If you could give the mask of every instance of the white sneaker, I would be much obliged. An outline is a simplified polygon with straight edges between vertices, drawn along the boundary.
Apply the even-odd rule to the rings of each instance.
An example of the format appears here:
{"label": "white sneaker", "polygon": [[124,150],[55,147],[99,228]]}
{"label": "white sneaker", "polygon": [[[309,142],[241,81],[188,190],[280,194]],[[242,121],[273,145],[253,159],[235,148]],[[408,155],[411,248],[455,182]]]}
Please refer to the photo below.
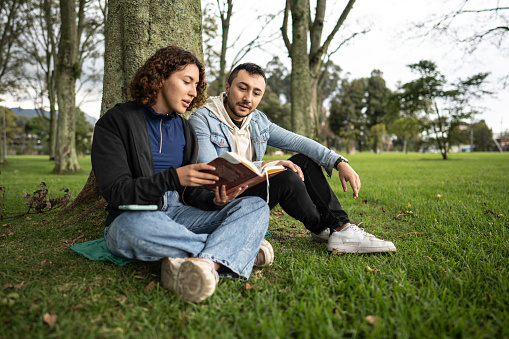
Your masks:
{"label": "white sneaker", "polygon": [[329,238],[327,247],[328,251],[335,251],[346,253],[366,253],[389,252],[396,252],[396,248],[392,242],[376,238],[375,236],[366,232],[361,228],[354,224],[351,224],[343,230],[332,233]]}
{"label": "white sneaker", "polygon": [[209,262],[196,258],[163,258],[161,265],[161,283],[163,287],[171,289],[174,292],[182,296],[186,302],[200,302],[206,299],[212,295],[219,280],[219,277],[216,271]]}
{"label": "white sneaker", "polygon": [[274,252],[271,244],[265,239],[263,239],[260,249],[255,259],[254,266],[259,267],[266,267],[272,265],[272,264],[274,260]]}
{"label": "white sneaker", "polygon": [[311,236],[312,240],[319,243],[323,243],[328,242],[329,237],[331,233],[329,227],[328,227],[318,234],[311,232]]}

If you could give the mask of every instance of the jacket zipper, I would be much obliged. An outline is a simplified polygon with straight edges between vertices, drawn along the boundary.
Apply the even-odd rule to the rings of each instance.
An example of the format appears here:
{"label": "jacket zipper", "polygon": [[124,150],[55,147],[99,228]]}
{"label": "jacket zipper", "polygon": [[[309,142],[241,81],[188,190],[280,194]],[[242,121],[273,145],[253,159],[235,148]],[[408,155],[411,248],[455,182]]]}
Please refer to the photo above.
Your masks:
{"label": "jacket zipper", "polygon": [[160,144],[159,153],[163,152],[162,151],[162,125],[163,120],[161,117],[160,124]]}

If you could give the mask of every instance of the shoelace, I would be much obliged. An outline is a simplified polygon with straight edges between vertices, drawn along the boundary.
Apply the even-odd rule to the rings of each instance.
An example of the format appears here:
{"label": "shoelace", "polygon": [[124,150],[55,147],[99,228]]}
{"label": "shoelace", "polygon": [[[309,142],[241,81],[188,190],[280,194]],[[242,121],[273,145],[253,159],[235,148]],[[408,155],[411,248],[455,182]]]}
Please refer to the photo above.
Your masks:
{"label": "shoelace", "polygon": [[361,226],[362,222],[358,225],[352,224],[350,225],[350,229],[351,228],[355,231],[361,232],[362,235],[370,237],[370,236],[374,236],[373,235],[365,231],[364,232],[364,228],[360,228],[359,226],[360,224]]}

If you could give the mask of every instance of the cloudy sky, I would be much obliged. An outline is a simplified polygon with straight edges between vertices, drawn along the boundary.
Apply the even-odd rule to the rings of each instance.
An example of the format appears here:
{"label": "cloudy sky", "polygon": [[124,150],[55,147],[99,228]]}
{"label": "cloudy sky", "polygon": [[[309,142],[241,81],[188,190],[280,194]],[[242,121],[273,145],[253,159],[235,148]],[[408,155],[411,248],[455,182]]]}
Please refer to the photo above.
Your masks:
{"label": "cloudy sky", "polygon": [[[508,49],[504,52],[490,45],[485,45],[473,55],[468,55],[458,46],[445,39],[411,39],[416,35],[411,31],[412,23],[422,21],[436,13],[442,13],[450,6],[462,0],[423,0],[419,1],[397,0],[357,0],[346,22],[346,26],[342,29],[344,36],[338,35],[328,51],[336,49],[340,41],[350,33],[369,28],[369,33],[357,37],[341,48],[332,56],[332,60],[342,68],[345,75],[351,79],[369,76],[372,70],[377,69],[381,70],[389,88],[395,90],[399,81],[404,83],[417,78],[406,65],[423,60],[433,60],[449,81],[465,78],[480,72],[490,72],[488,89],[496,93],[493,97],[484,99],[477,104],[483,108],[483,114],[476,118],[485,120],[495,134],[509,128],[509,88],[504,89],[501,78],[509,74]],[[235,0],[230,36],[232,41],[240,35],[240,39],[228,53],[230,63],[243,42],[249,41],[260,31],[260,24],[255,17],[268,13],[274,13],[284,8],[285,0],[267,0],[247,1]],[[290,67],[290,62],[279,32],[282,16],[278,15],[265,29],[266,34],[273,33],[277,39],[261,51],[253,52],[247,55],[241,62],[255,62],[263,66],[272,59],[272,55],[277,55]],[[327,10],[326,35],[339,16],[347,0],[329,0]],[[101,97],[97,95],[81,106],[82,110],[93,117],[99,117]],[[491,7],[498,3],[501,7],[509,7],[509,0],[475,0],[475,3],[485,3],[484,8]],[[7,105],[30,108],[28,103],[17,103],[10,100]],[[473,21],[462,22],[465,33]]]}

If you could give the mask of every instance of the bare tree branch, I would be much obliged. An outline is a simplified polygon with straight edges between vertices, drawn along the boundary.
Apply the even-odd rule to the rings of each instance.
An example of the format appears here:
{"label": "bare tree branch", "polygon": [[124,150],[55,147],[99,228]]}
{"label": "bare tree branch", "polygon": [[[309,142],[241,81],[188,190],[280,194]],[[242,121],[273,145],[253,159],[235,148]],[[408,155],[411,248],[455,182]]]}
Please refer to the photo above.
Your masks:
{"label": "bare tree branch", "polygon": [[286,0],[286,4],[285,6],[284,13],[283,24],[281,28],[283,39],[289,55],[291,58],[291,51],[292,45],[289,39],[288,34],[288,20],[290,9],[290,0]]}

